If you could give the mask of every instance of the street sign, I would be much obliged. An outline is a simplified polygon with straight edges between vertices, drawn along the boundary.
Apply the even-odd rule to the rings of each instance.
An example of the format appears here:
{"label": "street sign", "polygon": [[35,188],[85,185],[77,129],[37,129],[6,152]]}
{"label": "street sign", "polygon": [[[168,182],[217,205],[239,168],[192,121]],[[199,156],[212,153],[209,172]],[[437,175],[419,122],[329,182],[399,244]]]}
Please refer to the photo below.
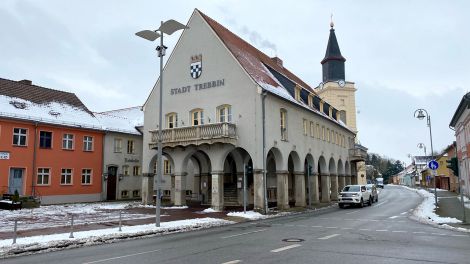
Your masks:
{"label": "street sign", "polygon": [[0,159],[10,159],[10,153],[8,152],[0,152]]}
{"label": "street sign", "polygon": [[429,161],[428,166],[431,170],[437,170],[439,166],[438,162],[434,160],[430,160],[432,161]]}

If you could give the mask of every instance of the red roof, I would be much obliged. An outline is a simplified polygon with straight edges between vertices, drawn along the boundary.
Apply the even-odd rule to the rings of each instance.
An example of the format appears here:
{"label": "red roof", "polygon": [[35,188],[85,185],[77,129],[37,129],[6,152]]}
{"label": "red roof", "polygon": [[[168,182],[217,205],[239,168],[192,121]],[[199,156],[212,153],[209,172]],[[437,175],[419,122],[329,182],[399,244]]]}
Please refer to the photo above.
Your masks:
{"label": "red roof", "polygon": [[271,73],[263,66],[266,65],[293,81],[310,92],[314,93],[313,89],[294,74],[287,69],[281,66],[274,60],[229,30],[211,18],[196,9],[206,21],[231,52],[237,59],[243,67],[254,80],[259,83],[261,82],[269,84],[275,87],[279,86],[278,82],[274,80]]}

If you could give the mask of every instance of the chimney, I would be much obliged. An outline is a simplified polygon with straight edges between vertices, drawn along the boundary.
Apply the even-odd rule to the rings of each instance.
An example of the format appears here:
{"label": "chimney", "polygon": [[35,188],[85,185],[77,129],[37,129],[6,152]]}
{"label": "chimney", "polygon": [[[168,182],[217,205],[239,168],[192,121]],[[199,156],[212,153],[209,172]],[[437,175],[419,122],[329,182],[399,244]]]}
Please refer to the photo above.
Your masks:
{"label": "chimney", "polygon": [[21,80],[17,82],[19,83],[27,85],[32,85],[32,81],[30,80],[29,80],[23,79],[25,80]]}
{"label": "chimney", "polygon": [[283,61],[278,57],[276,56],[271,58],[276,64],[282,68],[283,68]]}

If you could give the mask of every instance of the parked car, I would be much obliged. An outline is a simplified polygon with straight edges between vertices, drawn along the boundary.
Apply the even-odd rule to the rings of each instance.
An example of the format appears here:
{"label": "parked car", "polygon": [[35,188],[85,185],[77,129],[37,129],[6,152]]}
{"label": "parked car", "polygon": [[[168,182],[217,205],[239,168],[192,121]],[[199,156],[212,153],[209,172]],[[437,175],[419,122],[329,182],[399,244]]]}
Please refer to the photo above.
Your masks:
{"label": "parked car", "polygon": [[343,188],[344,189],[340,192],[338,204],[340,208],[344,208],[345,205],[356,205],[360,207],[363,207],[365,202],[366,203],[371,206],[373,199],[373,197],[371,191],[368,191],[365,185],[348,185]]}
{"label": "parked car", "polygon": [[367,184],[366,187],[369,192],[370,190],[373,200],[372,198],[372,203],[377,202],[378,202],[378,192],[377,188],[375,184]]}
{"label": "parked car", "polygon": [[384,179],[382,178],[376,178],[376,183],[378,187],[383,189],[384,187]]}

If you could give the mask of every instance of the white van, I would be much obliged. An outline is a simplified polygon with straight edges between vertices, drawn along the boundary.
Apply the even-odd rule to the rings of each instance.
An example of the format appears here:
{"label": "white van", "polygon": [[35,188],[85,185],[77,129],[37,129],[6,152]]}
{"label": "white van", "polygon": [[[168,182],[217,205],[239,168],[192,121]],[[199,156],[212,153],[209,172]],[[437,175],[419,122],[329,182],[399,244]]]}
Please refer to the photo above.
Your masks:
{"label": "white van", "polygon": [[376,183],[377,187],[381,188],[383,189],[384,187],[383,178],[376,178]]}

